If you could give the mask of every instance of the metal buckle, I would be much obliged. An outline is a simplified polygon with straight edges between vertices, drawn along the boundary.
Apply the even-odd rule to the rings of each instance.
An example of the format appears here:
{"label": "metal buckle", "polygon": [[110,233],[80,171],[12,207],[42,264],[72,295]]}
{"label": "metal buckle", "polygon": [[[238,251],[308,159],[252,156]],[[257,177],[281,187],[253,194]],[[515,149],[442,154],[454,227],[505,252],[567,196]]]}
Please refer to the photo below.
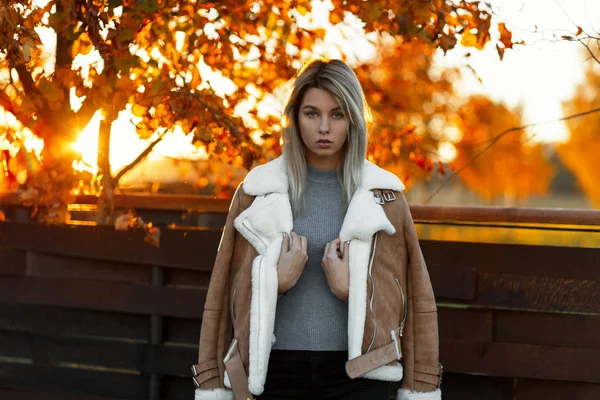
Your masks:
{"label": "metal buckle", "polygon": [[200,388],[200,385],[196,378],[196,376],[192,377],[192,379],[196,388]]}
{"label": "metal buckle", "polygon": [[196,365],[192,365],[191,368],[193,375],[194,376],[195,376],[199,375],[196,369]]}
{"label": "metal buckle", "polygon": [[440,388],[442,383],[443,370],[443,366],[442,364],[438,362],[440,370],[439,380],[438,383],[437,387]]}
{"label": "metal buckle", "polygon": [[402,356],[401,356],[399,339],[398,335],[395,333],[398,332],[398,329],[392,329],[390,332],[392,340],[394,343],[395,350],[397,358],[395,359],[397,360],[401,360]]}
{"label": "metal buckle", "polygon": [[395,194],[393,191],[389,191],[385,190],[387,191],[383,191],[383,196],[385,200],[386,201],[391,202],[389,201],[394,201],[396,198]]}
{"label": "metal buckle", "polygon": [[385,203],[385,201],[381,194],[377,193],[374,193],[375,200],[377,204],[382,205],[386,204]]}

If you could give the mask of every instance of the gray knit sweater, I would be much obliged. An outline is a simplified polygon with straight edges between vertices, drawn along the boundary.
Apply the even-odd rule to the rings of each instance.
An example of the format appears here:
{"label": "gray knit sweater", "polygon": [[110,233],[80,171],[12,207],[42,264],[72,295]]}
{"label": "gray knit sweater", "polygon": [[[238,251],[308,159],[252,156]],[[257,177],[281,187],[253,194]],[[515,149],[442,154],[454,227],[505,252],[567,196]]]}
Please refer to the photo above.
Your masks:
{"label": "gray knit sweater", "polygon": [[307,238],[308,261],[297,284],[278,300],[274,332],[276,339],[273,349],[298,350],[317,350],[322,351],[347,350],[347,327],[348,315],[347,304],[337,298],[330,290],[321,263],[326,243],[336,239],[340,232],[345,212],[343,204],[342,189],[337,179],[336,171],[324,171],[315,169],[307,165],[306,209],[301,215],[294,215],[294,224],[293,231]]}

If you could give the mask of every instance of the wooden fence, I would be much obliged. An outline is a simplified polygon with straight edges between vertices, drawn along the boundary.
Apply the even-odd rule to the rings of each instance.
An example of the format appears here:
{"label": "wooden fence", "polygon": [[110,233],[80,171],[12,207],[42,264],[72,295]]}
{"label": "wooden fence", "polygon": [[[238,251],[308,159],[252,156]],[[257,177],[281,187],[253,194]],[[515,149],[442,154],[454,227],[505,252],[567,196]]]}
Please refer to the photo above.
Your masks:
{"label": "wooden fence", "polygon": [[[142,232],[116,232],[112,227],[86,226],[48,226],[18,221],[0,222],[0,399],[72,400],[149,399],[193,399],[189,366],[195,362],[203,304],[221,229],[188,226],[163,229],[160,249],[144,244]],[[453,242],[427,239],[421,242],[438,301],[442,360],[445,370],[443,387],[444,399],[528,400],[533,399],[600,399],[600,249],[512,244]],[[457,218],[457,209],[435,209],[429,214],[434,220],[465,219],[490,221],[488,213],[497,214],[496,221],[516,223],[528,222],[522,211],[463,209]],[[182,202],[148,202],[146,211],[164,224],[187,218],[202,208],[197,198]],[[600,221],[599,212],[545,212],[547,222],[592,225]],[[218,221],[222,221],[227,202],[215,202],[210,206]],[[413,216],[428,220],[426,208],[412,207]],[[4,207],[7,217],[22,215],[13,208]]]}

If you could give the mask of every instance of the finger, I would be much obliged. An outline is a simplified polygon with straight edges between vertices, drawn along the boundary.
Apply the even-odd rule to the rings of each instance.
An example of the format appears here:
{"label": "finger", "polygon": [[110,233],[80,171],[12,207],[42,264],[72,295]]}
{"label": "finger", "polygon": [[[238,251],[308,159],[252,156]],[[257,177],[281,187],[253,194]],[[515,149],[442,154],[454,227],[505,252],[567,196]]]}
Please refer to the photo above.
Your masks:
{"label": "finger", "polygon": [[307,249],[307,238],[304,236],[300,236],[301,244],[301,246],[302,250],[306,251]]}
{"label": "finger", "polygon": [[292,247],[294,243],[297,243],[298,235],[297,233],[292,231],[291,233],[290,231],[290,240],[289,245],[290,249]]}
{"label": "finger", "polygon": [[344,243],[344,247],[342,259],[343,261],[347,261],[348,260],[349,246],[350,242],[349,241],[345,241]]}
{"label": "finger", "polygon": [[330,245],[329,241],[328,243],[326,243],[323,255],[323,260],[327,257],[328,251]]}
{"label": "finger", "polygon": [[332,257],[337,256],[337,252],[339,247],[340,240],[338,239],[335,240],[331,242],[331,246],[329,246],[329,255]]}
{"label": "finger", "polygon": [[284,252],[289,252],[289,241],[287,233],[283,232],[283,238],[281,247],[281,251]]}

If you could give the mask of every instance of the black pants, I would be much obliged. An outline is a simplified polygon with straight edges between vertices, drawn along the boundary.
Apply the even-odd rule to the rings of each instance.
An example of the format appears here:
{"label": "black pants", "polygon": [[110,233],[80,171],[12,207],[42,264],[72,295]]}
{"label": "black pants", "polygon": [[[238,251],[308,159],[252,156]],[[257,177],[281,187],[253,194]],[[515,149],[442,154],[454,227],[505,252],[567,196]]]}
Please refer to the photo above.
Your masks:
{"label": "black pants", "polygon": [[264,393],[256,399],[265,400],[288,399],[335,400],[388,400],[388,382],[358,378],[353,380],[348,377],[344,369],[347,358],[347,351],[301,351],[273,350],[270,357]]}

